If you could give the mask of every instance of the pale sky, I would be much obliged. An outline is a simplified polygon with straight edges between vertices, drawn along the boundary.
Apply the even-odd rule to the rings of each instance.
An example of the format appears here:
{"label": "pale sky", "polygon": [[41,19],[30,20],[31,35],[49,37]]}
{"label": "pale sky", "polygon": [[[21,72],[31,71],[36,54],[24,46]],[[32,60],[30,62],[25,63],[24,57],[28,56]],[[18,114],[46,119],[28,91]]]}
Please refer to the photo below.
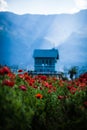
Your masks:
{"label": "pale sky", "polygon": [[23,14],[27,13],[32,14],[53,14],[68,13],[74,13],[79,11],[83,9],[87,9],[87,0],[0,0],[0,11],[8,11],[13,12],[19,14]]}

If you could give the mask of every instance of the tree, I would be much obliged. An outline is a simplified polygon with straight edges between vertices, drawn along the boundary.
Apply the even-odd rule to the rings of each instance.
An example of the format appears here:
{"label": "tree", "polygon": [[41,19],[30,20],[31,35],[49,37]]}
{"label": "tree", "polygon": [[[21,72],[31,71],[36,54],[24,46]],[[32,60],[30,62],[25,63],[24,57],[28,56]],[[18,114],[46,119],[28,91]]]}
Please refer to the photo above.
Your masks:
{"label": "tree", "polygon": [[70,74],[70,78],[72,81],[75,75],[76,77],[77,72],[77,68],[75,66],[71,68],[68,72],[69,76]]}

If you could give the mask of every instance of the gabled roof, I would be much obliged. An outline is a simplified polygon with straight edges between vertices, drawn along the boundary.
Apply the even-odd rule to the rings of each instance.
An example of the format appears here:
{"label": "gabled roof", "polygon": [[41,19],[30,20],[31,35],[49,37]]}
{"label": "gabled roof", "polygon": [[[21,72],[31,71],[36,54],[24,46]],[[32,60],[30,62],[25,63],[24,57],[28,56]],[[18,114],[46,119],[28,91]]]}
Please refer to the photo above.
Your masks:
{"label": "gabled roof", "polygon": [[49,58],[47,57],[51,58],[54,58],[59,59],[59,54],[57,49],[53,48],[54,49],[35,49],[33,55],[34,58]]}

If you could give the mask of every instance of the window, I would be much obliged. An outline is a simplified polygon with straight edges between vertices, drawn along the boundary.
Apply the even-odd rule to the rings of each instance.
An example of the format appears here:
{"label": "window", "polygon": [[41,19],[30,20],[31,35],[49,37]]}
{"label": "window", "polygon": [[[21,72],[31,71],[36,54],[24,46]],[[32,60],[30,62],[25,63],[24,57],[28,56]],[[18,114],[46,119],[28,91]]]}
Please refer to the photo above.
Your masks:
{"label": "window", "polygon": [[52,60],[50,58],[49,63],[50,66],[52,64]]}
{"label": "window", "polygon": [[43,58],[42,60],[42,64],[46,63],[45,62]]}
{"label": "window", "polygon": [[46,63],[48,66],[48,59],[46,59]]}

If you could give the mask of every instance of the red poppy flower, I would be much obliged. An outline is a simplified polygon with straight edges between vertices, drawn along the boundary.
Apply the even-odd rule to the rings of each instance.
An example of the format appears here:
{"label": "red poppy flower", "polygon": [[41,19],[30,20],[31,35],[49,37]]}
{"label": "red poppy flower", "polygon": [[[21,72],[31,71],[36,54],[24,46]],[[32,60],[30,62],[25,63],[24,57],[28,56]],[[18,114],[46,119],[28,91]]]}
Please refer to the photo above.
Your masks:
{"label": "red poppy flower", "polygon": [[39,93],[35,95],[37,97],[35,98],[42,99],[43,97],[43,95]]}
{"label": "red poppy flower", "polygon": [[18,77],[22,79],[24,79],[24,75],[22,74],[18,74]]}
{"label": "red poppy flower", "polygon": [[77,88],[73,87],[70,89],[70,92],[73,94],[75,94],[75,93],[77,90]]}
{"label": "red poppy flower", "polygon": [[9,68],[6,66],[2,67],[0,70],[0,74],[2,75],[7,74],[11,72]]}
{"label": "red poppy flower", "polygon": [[12,73],[8,73],[7,76],[11,79],[15,79],[16,75]]}
{"label": "red poppy flower", "polygon": [[20,88],[20,89],[24,91],[28,90],[27,89],[25,85],[22,85],[18,87]]}
{"label": "red poppy flower", "polygon": [[7,74],[11,72],[9,68],[6,66],[4,66],[3,69],[4,73]]}
{"label": "red poppy flower", "polygon": [[31,86],[36,89],[39,87],[37,86]]}
{"label": "red poppy flower", "polygon": [[0,68],[0,75],[3,75],[4,73],[2,68]]}
{"label": "red poppy flower", "polygon": [[52,93],[53,92],[50,88],[48,91],[48,93]]}
{"label": "red poppy flower", "polygon": [[23,70],[21,69],[19,70],[17,71],[19,72],[23,72]]}
{"label": "red poppy flower", "polygon": [[4,85],[12,87],[14,86],[14,82],[8,79],[4,79],[6,80],[3,80],[2,85]]}
{"label": "red poppy flower", "polygon": [[37,77],[44,81],[48,80],[47,79],[47,76],[43,75],[40,75]]}
{"label": "red poppy flower", "polygon": [[67,86],[68,90],[72,89],[73,86]]}
{"label": "red poppy flower", "polygon": [[65,97],[61,95],[60,96],[59,94],[58,99],[64,99]]}

